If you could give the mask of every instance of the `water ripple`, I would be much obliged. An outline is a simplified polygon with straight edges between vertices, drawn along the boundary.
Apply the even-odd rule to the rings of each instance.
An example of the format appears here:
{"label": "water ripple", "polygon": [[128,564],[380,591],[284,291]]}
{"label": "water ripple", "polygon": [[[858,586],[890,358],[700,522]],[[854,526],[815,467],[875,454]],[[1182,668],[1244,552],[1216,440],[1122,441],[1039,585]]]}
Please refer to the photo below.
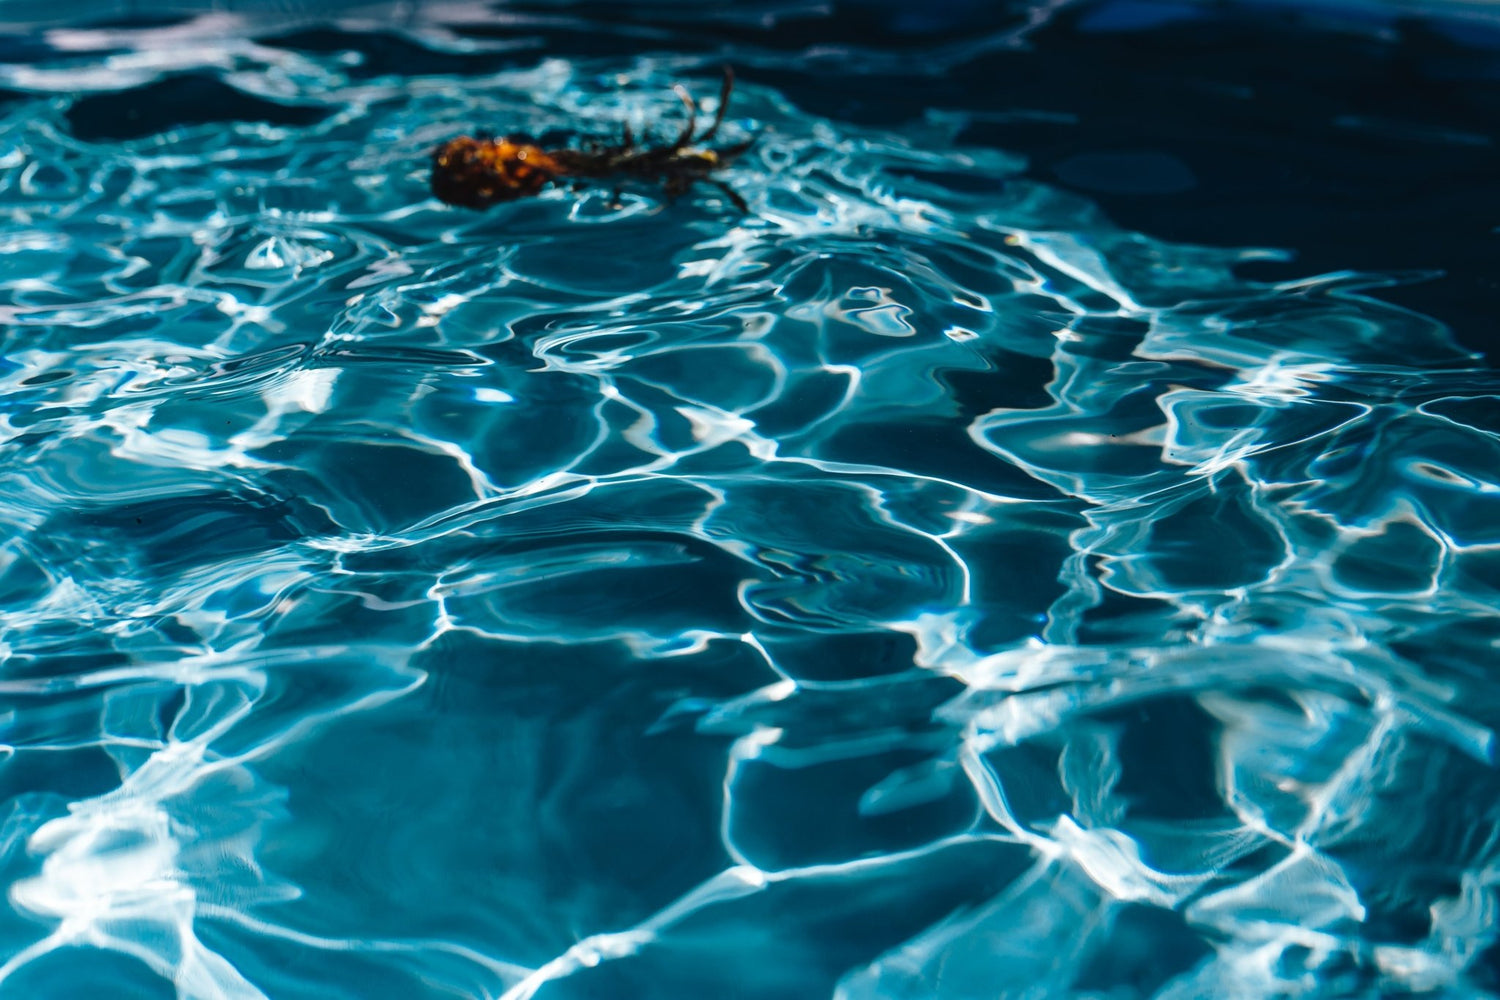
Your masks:
{"label": "water ripple", "polygon": [[[1494,733],[1500,707],[1484,667],[1496,645],[1500,387],[1437,321],[1367,294],[1421,275],[1334,273],[1263,283],[1238,270],[1277,253],[1171,244],[1116,226],[1088,201],[1021,176],[1019,159],[959,142],[964,116],[936,113],[897,129],[831,124],[763,86],[743,84],[726,130],[760,138],[732,179],[753,210],[740,219],[711,191],[667,205],[656,190],[554,192],[483,215],[452,211],[425,194],[425,151],[473,126],[607,132],[662,115],[671,82],[712,68],[692,58],[546,60],[522,70],[484,52],[425,48],[437,71],[399,76],[310,41],[209,43],[164,62],[85,33],[72,52],[0,68],[16,152],[0,160],[0,451],[0,637],[5,697],[3,995],[117,988],[194,1000],[300,997],[1055,996],[1472,996],[1470,976],[1494,947],[1500,873]],[[1010,30],[948,52],[1014,42]]]}

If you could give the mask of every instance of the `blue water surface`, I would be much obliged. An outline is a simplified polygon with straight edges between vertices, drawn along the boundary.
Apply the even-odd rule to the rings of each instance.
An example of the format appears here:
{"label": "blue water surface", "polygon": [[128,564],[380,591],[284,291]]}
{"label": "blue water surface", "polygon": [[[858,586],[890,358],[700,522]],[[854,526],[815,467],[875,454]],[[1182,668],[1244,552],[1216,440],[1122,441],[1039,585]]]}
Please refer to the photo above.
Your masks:
{"label": "blue water surface", "polygon": [[[1495,996],[1499,915],[1500,378],[1493,369],[1496,89],[1493,52],[1445,22],[1323,7],[1307,20],[1136,3],[1068,10],[961,4],[679,8],[466,7],[286,20],[226,10],[47,24],[29,7],[0,64],[0,709],[1,997],[212,1000],[1133,998]],[[428,197],[428,151],[460,132],[674,133],[685,81],[711,112],[722,63],[740,70],[722,139],[757,141],[725,178],[751,207],[744,216],[709,186],[671,202],[652,184],[560,190],[479,214]],[[1324,53],[1273,71],[1258,45]]]}

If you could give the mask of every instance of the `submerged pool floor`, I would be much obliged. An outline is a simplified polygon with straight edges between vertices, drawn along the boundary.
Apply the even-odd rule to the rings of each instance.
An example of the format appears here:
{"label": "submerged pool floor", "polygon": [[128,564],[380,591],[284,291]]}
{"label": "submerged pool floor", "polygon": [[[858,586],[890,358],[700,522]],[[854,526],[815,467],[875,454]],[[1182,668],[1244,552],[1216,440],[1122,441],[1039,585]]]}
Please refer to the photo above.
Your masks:
{"label": "submerged pool floor", "polygon": [[[1448,22],[1115,3],[1050,13],[856,3],[818,12],[628,7],[409,10],[406,28],[191,19],[53,27],[10,35],[0,73],[0,721],[1,998],[676,1000],[1490,996],[1500,982],[1500,779],[1493,746],[1500,717],[1500,378],[1493,368],[1500,59]],[[676,133],[685,82],[709,115],[725,60],[740,78],[720,139],[756,142],[724,176],[751,211],[707,186],[671,201],[652,183],[558,188],[484,213],[443,206],[427,192],[429,151],[462,132],[525,133],[558,142]]]}

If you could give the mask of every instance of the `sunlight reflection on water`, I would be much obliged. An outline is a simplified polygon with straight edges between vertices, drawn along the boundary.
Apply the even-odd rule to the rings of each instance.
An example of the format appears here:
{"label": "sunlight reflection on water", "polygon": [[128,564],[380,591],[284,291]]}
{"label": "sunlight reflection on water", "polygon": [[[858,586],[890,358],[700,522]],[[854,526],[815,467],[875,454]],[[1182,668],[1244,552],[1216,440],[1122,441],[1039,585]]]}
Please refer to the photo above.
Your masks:
{"label": "sunlight reflection on water", "polygon": [[[1483,667],[1495,645],[1495,379],[1434,320],[1361,294],[1394,278],[1345,272],[1258,283],[1234,270],[1276,252],[1174,245],[1116,227],[1088,200],[1022,177],[1018,158],[954,142],[962,122],[941,113],[891,130],[831,124],[759,85],[742,86],[728,129],[762,136],[733,178],[754,212],[740,219],[711,190],[668,207],[655,190],[556,192],[485,215],[452,211],[425,196],[425,151],[476,122],[607,131],[660,114],[671,82],[715,67],[686,57],[541,64],[477,75],[351,76],[344,55],[237,41],[173,52],[106,52],[2,68],[18,155],[0,165],[5,335],[0,506],[12,528],[0,564],[8,731],[4,996],[62,995],[108,980],[124,995],[196,998],[698,996],[1329,996],[1446,989],[1458,997],[1496,933],[1494,701]],[[147,103],[184,67],[305,115],[278,124],[172,121],[157,131],[78,138],[98,108],[52,94],[91,89]]]}

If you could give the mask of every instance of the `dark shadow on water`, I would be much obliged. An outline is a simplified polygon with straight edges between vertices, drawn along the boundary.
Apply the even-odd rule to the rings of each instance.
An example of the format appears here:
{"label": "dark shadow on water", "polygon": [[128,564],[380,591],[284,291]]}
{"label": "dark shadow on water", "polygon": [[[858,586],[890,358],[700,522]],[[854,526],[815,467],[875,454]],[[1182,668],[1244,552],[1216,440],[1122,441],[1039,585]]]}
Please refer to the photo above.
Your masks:
{"label": "dark shadow on water", "polygon": [[260,121],[278,125],[308,125],[323,119],[329,113],[326,109],[288,105],[254,96],[208,75],[194,73],[174,76],[128,90],[90,95],[76,100],[66,114],[70,129],[77,138],[89,141],[129,140],[164,132],[176,127],[231,121]]}
{"label": "dark shadow on water", "polygon": [[[477,4],[443,16],[454,44],[439,47],[404,36],[402,26],[422,20],[420,4],[381,30],[345,30],[332,23],[338,3],[302,13],[331,15],[328,24],[251,17],[262,44],[293,51],[352,53],[351,76],[491,73],[552,58],[621,59],[666,52],[706,57],[705,80],[716,74],[718,59],[734,62],[743,80],[775,87],[810,113],[872,126],[900,124],[938,108],[972,114],[958,141],[1025,155],[1031,178],[1089,196],[1119,225],[1164,240],[1216,246],[1283,248],[1293,259],[1247,263],[1244,277],[1268,281],[1343,270],[1432,274],[1373,294],[1444,321],[1465,348],[1499,357],[1500,278],[1492,267],[1500,242],[1500,32],[1488,22],[1414,16],[1377,4],[1330,7],[1117,0],[1075,4],[1043,17],[1040,4],[843,0],[824,5],[793,3],[532,3]],[[74,135],[96,140],[142,137],[180,125],[234,120],[306,125],[324,112],[265,101],[206,76],[188,74],[119,93],[84,97],[67,113]],[[24,58],[29,42],[18,34],[10,42]]]}
{"label": "dark shadow on water", "polygon": [[1028,31],[1026,5],[944,3],[919,5],[847,0],[822,9],[792,8],[781,16],[731,18],[723,3],[682,8],[648,4],[504,5],[506,14],[535,14],[518,22],[476,18],[459,32],[486,40],[531,38],[550,56],[623,56],[657,51],[710,52],[738,61],[742,78],[776,87],[809,112],[868,125],[897,124],[937,107],[975,113],[958,140],[1025,155],[1036,180],[1085,193],[1119,225],[1165,240],[1219,246],[1280,248],[1294,253],[1291,262],[1247,264],[1245,277],[1270,281],[1336,270],[1438,272],[1440,276],[1377,291],[1379,297],[1442,319],[1466,348],[1496,357],[1500,280],[1492,267],[1500,242],[1500,51],[1485,24],[1396,16],[1387,8],[1217,6],[1133,0],[1075,5]]}

